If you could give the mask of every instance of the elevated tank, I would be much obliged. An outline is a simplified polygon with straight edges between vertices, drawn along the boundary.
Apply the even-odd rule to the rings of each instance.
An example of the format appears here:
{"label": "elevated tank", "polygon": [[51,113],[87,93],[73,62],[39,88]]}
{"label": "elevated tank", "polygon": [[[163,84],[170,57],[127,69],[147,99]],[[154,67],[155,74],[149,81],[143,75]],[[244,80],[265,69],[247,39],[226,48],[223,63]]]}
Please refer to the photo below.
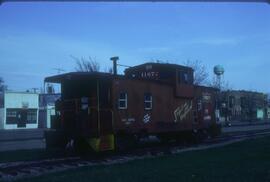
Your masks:
{"label": "elevated tank", "polygon": [[214,68],[214,73],[219,76],[223,74],[224,74],[224,70],[223,66],[220,65],[216,65]]}

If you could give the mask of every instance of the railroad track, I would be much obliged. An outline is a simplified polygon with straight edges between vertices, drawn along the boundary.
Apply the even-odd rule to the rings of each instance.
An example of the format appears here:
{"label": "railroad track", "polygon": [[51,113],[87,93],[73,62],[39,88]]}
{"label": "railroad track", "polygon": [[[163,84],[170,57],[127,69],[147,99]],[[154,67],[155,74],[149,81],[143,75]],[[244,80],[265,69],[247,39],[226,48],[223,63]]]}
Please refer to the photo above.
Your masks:
{"label": "railroad track", "polygon": [[134,160],[141,159],[150,158],[167,155],[176,154],[183,152],[191,151],[200,150],[222,146],[244,140],[254,138],[266,136],[270,135],[270,130],[260,131],[261,132],[255,131],[234,133],[228,134],[212,139],[208,139],[201,143],[196,145],[185,146],[169,145],[156,146],[141,148],[137,149],[120,154],[112,154],[107,156],[87,159],[79,157],[75,157],[56,159],[51,159],[35,161],[12,162],[8,163],[0,163],[0,181],[14,181],[14,180],[42,175],[54,172],[63,171],[68,169],[72,169],[85,166],[89,166],[110,165],[118,163],[123,163]]}

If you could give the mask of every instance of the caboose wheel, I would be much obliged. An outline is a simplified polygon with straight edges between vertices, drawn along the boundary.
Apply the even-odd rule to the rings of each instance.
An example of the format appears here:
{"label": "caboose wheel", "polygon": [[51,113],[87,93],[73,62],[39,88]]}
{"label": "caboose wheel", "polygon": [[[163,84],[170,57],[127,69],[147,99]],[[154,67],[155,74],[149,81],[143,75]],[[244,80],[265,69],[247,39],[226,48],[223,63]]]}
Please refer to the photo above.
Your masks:
{"label": "caboose wheel", "polygon": [[117,151],[123,151],[131,149],[135,147],[136,147],[136,146],[138,142],[135,136],[133,135],[117,135],[115,139],[115,147]]}

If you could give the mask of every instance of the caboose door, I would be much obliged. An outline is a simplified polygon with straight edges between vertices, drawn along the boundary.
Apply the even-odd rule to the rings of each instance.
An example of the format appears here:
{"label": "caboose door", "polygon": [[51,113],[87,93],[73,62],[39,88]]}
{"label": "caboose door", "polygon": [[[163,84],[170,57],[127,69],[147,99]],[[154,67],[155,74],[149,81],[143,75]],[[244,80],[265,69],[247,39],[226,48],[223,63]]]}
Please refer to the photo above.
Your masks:
{"label": "caboose door", "polygon": [[103,151],[106,150],[113,150],[114,148],[114,141],[113,120],[112,102],[111,95],[111,88],[112,82],[109,80],[98,80],[97,83],[98,104],[98,120],[99,140],[99,150]]}
{"label": "caboose door", "polygon": [[113,121],[112,112],[111,93],[111,83],[112,82],[103,80],[104,81],[100,81],[97,86],[98,86],[98,103],[99,119],[100,135],[105,135],[114,133],[113,132]]}

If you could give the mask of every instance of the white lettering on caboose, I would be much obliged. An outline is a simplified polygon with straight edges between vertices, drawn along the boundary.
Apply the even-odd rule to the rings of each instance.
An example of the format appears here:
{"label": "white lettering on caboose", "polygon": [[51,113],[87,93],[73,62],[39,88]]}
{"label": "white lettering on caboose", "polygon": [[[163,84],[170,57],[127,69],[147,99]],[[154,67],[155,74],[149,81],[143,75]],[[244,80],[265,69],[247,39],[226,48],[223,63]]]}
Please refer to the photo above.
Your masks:
{"label": "white lettering on caboose", "polygon": [[192,108],[192,101],[188,102],[186,102],[182,105],[176,108],[176,110],[174,112],[175,122],[180,121],[182,121],[187,115],[191,110]]}

